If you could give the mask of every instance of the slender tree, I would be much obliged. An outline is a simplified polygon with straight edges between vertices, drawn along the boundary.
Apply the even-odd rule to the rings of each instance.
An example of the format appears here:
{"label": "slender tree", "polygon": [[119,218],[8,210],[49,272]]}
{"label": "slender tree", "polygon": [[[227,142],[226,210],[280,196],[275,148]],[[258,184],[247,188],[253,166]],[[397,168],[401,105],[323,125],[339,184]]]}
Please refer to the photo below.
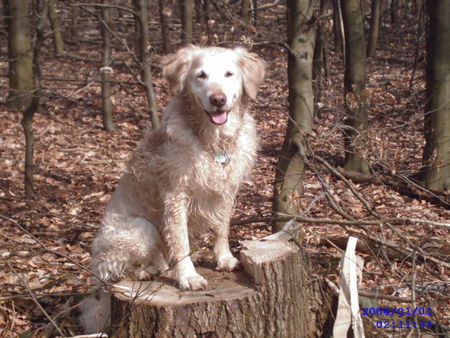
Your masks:
{"label": "slender tree", "polygon": [[75,7],[71,9],[70,14],[70,21],[69,25],[70,29],[70,36],[73,41],[77,41],[78,39],[78,24],[80,16],[80,9],[76,7]]}
{"label": "slender tree", "polygon": [[211,38],[209,20],[210,16],[209,11],[209,0],[202,0],[201,3],[201,15],[202,25],[204,29],[204,33],[206,36],[208,45],[209,44],[211,44]]}
{"label": "slender tree", "polygon": [[[103,22],[101,27],[103,43],[102,68],[101,67],[102,80],[101,84],[102,98],[102,114],[103,128],[108,131],[114,131],[115,129],[113,119],[111,93],[111,78],[112,68],[110,67],[112,50],[111,45],[111,34],[110,32],[112,20],[111,11],[110,7],[105,6],[101,8],[101,14]],[[108,5],[109,0],[103,0],[103,4]]]}
{"label": "slender tree", "polygon": [[[314,110],[312,78],[312,65],[316,32],[315,25],[311,24],[316,0],[290,0],[287,4],[289,53],[288,62],[289,106],[289,119],[286,137],[280,155],[276,170],[274,190],[273,209],[274,213],[284,213],[297,214],[300,208],[298,203],[301,193],[304,168],[302,157],[305,153],[305,141],[312,128]],[[283,224],[277,222],[274,226],[273,231],[279,231]]]}
{"label": "slender tree", "polygon": [[60,56],[64,54],[64,43],[62,37],[59,20],[57,14],[57,9],[56,2],[55,0],[51,0],[49,1],[48,10],[48,16],[53,33],[54,46],[55,50],[55,54],[56,56]]}
{"label": "slender tree", "polygon": [[250,14],[251,4],[251,0],[242,0],[241,3],[241,12],[240,12],[242,20],[247,23],[250,23]]}
{"label": "slender tree", "polygon": [[192,44],[193,42],[193,22],[194,4],[194,0],[183,0],[180,2],[181,6],[181,18],[182,24],[181,37],[181,41],[183,45]]}
{"label": "slender tree", "polygon": [[342,26],[342,14],[340,0],[332,0],[333,6],[333,22],[334,42],[335,50],[336,54],[341,55],[343,54],[343,50],[344,50],[343,46],[344,44]]}
{"label": "slender tree", "polygon": [[371,7],[371,13],[370,30],[367,49],[367,56],[369,57],[374,55],[377,47],[378,38],[379,34],[381,17],[381,0],[372,0]]}
{"label": "slender tree", "polygon": [[328,18],[328,12],[331,4],[330,0],[320,0],[320,20],[318,23],[313,60],[313,67],[312,74],[313,72],[314,89],[315,89],[314,93],[315,101],[316,103],[320,101],[321,93],[321,87],[322,69],[325,69],[326,76],[328,74],[327,55],[327,27],[329,19]]}
{"label": "slender tree", "polygon": [[153,85],[151,64],[150,55],[149,32],[148,21],[147,0],[134,0],[134,4],[137,15],[136,17],[138,32],[138,52],[142,70],[142,80],[147,99],[148,107],[152,124],[152,128],[156,129],[159,128],[159,120],[157,114],[156,96],[155,95]]}
{"label": "slender tree", "polygon": [[258,14],[257,16],[258,10],[258,1],[256,0],[252,0],[252,4],[253,12],[252,16],[253,18],[253,25],[255,28],[257,24]]}
{"label": "slender tree", "polygon": [[171,50],[170,47],[171,46],[170,39],[169,19],[170,15],[168,13],[168,11],[169,13],[167,0],[158,0],[160,17],[161,29],[162,42],[163,48],[164,53],[170,53]]}
{"label": "slender tree", "polygon": [[345,141],[346,145],[346,156],[344,169],[365,174],[369,174],[370,172],[368,163],[365,158],[368,119],[365,89],[366,75],[366,63],[364,29],[360,0],[347,0],[341,2],[343,15],[345,44],[345,74],[344,78],[345,94],[345,104],[347,117]]}
{"label": "slender tree", "polygon": [[39,64],[40,52],[44,36],[44,26],[47,19],[48,1],[42,1],[39,16],[39,21],[36,26],[34,38],[31,37],[31,12],[28,6],[29,2],[25,0],[4,1],[4,8],[7,14],[8,36],[9,61],[10,73],[10,95],[12,95],[12,108],[23,113],[21,124],[24,130],[25,140],[25,161],[24,165],[25,171],[24,179],[25,187],[25,196],[28,200],[35,196],[33,185],[33,161],[34,149],[33,126],[33,118],[39,107],[40,93],[40,68]]}
{"label": "slender tree", "polygon": [[391,0],[390,3],[391,22],[393,26],[396,26],[398,24],[401,12],[400,9],[401,11],[402,0]]}
{"label": "slender tree", "polygon": [[450,191],[450,42],[450,0],[440,0],[438,1],[428,0],[427,5],[429,20],[427,43],[427,100],[425,118],[424,132],[426,141],[423,156],[424,185],[428,188],[438,191]]}
{"label": "slender tree", "polygon": [[16,111],[25,111],[30,105],[32,98],[32,91],[34,87],[32,62],[33,61],[31,29],[29,1],[23,0],[13,1],[15,0],[4,0],[4,7],[8,29],[8,46],[9,68],[9,95],[7,101],[10,108]]}

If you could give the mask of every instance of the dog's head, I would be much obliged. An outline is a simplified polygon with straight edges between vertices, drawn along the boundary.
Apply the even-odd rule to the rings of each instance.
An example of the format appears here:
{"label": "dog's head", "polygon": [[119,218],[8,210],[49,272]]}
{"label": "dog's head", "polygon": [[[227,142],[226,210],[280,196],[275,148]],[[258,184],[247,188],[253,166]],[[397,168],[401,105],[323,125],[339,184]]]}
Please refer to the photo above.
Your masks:
{"label": "dog's head", "polygon": [[172,94],[187,94],[191,96],[196,104],[200,106],[208,115],[212,123],[219,125],[227,123],[229,113],[237,106],[243,94],[248,95],[252,100],[256,98],[257,89],[263,79],[265,71],[264,62],[256,55],[242,48],[229,49],[214,47],[202,48],[190,46],[181,49],[177,52],[163,58],[163,75],[167,80]]}

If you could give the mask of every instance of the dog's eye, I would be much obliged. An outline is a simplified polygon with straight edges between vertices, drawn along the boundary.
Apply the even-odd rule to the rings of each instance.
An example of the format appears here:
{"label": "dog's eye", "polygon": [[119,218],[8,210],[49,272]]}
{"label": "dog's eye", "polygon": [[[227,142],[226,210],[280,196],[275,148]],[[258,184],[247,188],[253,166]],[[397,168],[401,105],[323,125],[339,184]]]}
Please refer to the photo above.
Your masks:
{"label": "dog's eye", "polygon": [[230,77],[234,75],[234,73],[230,71],[228,71],[225,73],[225,77]]}
{"label": "dog's eye", "polygon": [[202,71],[197,74],[197,78],[201,79],[205,79],[207,78],[207,74],[203,71]]}

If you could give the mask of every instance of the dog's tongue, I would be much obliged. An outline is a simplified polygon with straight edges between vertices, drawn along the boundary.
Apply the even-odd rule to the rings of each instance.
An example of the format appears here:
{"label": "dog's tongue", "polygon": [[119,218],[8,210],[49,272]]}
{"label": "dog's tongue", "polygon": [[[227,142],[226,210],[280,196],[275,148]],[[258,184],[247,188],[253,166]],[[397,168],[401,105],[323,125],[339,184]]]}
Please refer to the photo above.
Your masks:
{"label": "dog's tongue", "polygon": [[228,115],[228,111],[218,111],[220,112],[212,113],[210,115],[212,122],[218,125],[219,125],[223,124],[227,122]]}

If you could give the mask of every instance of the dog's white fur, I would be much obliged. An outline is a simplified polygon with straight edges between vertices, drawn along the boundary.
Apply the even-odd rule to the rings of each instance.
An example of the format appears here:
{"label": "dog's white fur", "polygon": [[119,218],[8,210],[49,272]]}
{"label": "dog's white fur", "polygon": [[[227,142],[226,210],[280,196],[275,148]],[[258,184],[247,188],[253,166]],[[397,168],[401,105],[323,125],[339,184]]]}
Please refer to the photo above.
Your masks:
{"label": "dog's white fur", "polygon": [[[169,83],[170,90],[175,96],[164,112],[160,129],[148,132],[129,163],[127,171],[122,178],[106,209],[101,228],[93,242],[93,273],[104,280],[118,279],[127,271],[135,271],[137,266],[144,266],[148,272],[165,270],[170,263],[174,265],[175,275],[181,289],[192,290],[204,289],[208,282],[196,272],[190,256],[193,241],[206,232],[211,231],[215,237],[214,252],[219,270],[233,270],[239,262],[231,253],[228,242],[229,224],[235,197],[241,182],[248,175],[256,154],[257,142],[254,120],[247,112],[247,100],[256,98],[256,91],[264,76],[264,63],[255,55],[242,48],[229,49],[214,47],[202,48],[191,46],[180,49],[177,53],[163,57],[163,75]],[[99,300],[90,298],[83,307],[81,320],[87,334],[101,331],[109,324],[108,301],[103,293]]]}

